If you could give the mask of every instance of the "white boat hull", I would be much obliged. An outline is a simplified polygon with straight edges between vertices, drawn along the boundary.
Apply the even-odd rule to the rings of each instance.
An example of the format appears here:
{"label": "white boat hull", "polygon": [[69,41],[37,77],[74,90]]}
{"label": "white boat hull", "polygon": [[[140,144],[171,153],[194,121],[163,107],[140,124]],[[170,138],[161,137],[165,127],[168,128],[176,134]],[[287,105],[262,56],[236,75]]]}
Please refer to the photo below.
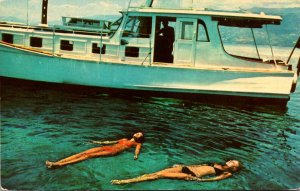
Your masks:
{"label": "white boat hull", "polygon": [[249,97],[260,98],[289,99],[291,87],[293,83],[294,75],[293,71],[266,71],[218,69],[187,68],[156,65],[149,66],[115,63],[108,63],[65,58],[33,52],[1,44],[0,49],[0,76],[37,81],[58,83],[111,88],[168,92],[223,95]]}

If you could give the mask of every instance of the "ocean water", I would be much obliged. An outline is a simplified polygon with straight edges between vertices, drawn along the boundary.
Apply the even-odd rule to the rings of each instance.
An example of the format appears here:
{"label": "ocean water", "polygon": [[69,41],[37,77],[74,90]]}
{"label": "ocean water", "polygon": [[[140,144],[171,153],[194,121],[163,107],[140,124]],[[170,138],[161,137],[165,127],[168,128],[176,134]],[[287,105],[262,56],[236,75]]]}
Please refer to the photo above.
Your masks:
{"label": "ocean water", "polygon": [[[292,96],[286,107],[280,107],[269,105],[254,105],[250,103],[236,104],[231,100],[226,103],[203,102],[197,100],[103,93],[98,89],[89,89],[7,79],[1,79],[1,186],[6,189],[13,190],[115,190],[174,189],[178,190],[259,189],[294,189],[300,186],[300,86]],[[210,162],[224,163],[227,159],[238,159],[243,165],[243,169],[232,177],[225,180],[214,182],[195,182],[165,179],[125,185],[111,185],[109,180],[116,179],[129,178],[163,169],[174,164],[198,164]],[[139,159],[133,160],[134,148],[113,157],[95,158],[54,170],[47,169],[45,165],[46,160],[54,161],[99,145],[90,144],[90,140],[115,140],[130,136],[136,131],[144,131],[146,138]]]}

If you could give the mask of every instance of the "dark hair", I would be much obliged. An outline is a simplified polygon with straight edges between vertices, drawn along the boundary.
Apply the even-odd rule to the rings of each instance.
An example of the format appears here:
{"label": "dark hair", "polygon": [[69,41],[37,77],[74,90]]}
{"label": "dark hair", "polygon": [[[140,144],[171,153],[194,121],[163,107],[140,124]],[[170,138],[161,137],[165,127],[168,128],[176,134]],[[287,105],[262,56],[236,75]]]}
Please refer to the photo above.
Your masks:
{"label": "dark hair", "polygon": [[238,161],[237,161],[239,165],[238,166],[238,167],[233,166],[235,167],[231,167],[227,170],[230,172],[236,172],[238,171],[242,168],[242,164]]}
{"label": "dark hair", "polygon": [[161,21],[163,24],[167,24],[168,26],[169,22],[167,19],[164,19]]}
{"label": "dark hair", "polygon": [[144,142],[144,133],[142,132],[141,132],[143,135],[143,136],[142,136],[138,138],[134,137],[132,138],[136,141],[135,142],[139,143],[143,143]]}

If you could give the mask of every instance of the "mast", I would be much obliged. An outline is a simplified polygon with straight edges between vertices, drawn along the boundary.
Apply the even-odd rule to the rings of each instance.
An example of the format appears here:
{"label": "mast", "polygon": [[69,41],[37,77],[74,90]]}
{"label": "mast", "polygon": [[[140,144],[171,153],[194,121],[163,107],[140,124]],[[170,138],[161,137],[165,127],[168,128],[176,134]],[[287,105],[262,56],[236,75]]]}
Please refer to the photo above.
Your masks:
{"label": "mast", "polygon": [[27,19],[26,23],[28,27],[28,18],[29,20],[28,12],[29,4],[28,0],[27,1]]}
{"label": "mast", "polygon": [[154,0],[146,0],[145,6],[148,7],[152,7],[153,1]]}
{"label": "mast", "polygon": [[48,0],[43,0],[42,9],[41,25],[42,24],[47,25],[47,14]]}

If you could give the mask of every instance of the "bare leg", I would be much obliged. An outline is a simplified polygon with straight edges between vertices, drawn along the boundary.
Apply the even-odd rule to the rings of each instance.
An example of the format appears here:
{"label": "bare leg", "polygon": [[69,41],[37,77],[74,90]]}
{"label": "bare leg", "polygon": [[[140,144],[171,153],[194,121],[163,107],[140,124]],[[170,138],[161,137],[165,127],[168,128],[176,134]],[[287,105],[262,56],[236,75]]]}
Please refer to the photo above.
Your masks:
{"label": "bare leg", "polygon": [[94,148],[71,156],[64,159],[60,160],[56,162],[54,162],[46,161],[46,165],[48,168],[59,167],[70,164],[79,162],[87,159],[96,157],[105,156],[113,155],[114,154],[108,151],[104,151],[98,148]]}
{"label": "bare leg", "polygon": [[122,184],[133,183],[140,182],[144,181],[155,180],[160,178],[158,174],[154,173],[152,174],[147,174],[134,178],[130,179],[118,180],[112,180],[111,183],[114,184]]}
{"label": "bare leg", "polygon": [[166,169],[155,173],[150,174],[146,174],[135,178],[120,180],[112,180],[111,183],[114,184],[123,184],[140,182],[144,181],[155,180],[164,178],[175,179],[182,179],[187,180],[192,176],[181,172],[182,167],[178,166],[180,167],[175,167]]}

